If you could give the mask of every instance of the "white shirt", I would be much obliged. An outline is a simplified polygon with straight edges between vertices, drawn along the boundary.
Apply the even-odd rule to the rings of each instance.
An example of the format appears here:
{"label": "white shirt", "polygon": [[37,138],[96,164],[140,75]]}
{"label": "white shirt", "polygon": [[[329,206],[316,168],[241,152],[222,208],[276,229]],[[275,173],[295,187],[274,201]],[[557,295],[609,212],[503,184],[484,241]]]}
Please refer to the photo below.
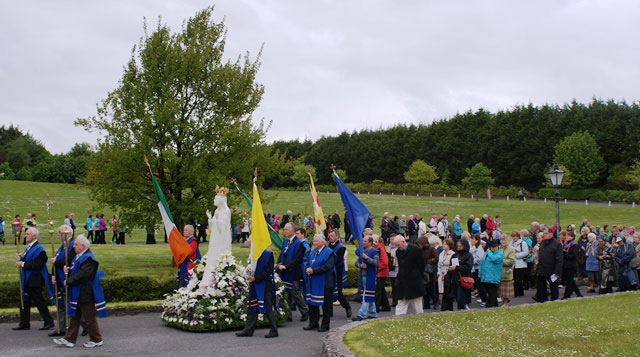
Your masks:
{"label": "white shirt", "polygon": [[[26,250],[25,249],[25,254],[26,256],[26,252],[30,249],[31,249],[33,245],[37,242],[37,239],[35,240],[29,244],[28,243]],[[24,266],[25,262],[22,262],[22,267]],[[24,258],[24,255],[23,256]]]}

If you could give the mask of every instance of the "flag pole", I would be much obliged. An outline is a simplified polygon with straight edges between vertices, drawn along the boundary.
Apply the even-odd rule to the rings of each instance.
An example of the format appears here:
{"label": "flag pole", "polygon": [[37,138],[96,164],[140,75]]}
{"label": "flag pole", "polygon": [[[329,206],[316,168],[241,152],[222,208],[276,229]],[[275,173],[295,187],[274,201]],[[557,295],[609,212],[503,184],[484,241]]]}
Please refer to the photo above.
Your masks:
{"label": "flag pole", "polygon": [[[69,325],[68,304],[68,286],[66,282],[68,278],[68,273],[69,272],[65,271],[65,293],[64,297],[65,303],[65,327],[67,330]],[[65,267],[69,268],[68,267],[68,255],[69,257],[68,250],[68,234],[72,232],[66,230],[62,233],[64,233],[64,241],[63,245],[65,256]]]}
{"label": "flag pole", "polygon": [[[20,282],[19,287],[20,285],[20,297],[21,309],[24,309],[24,305],[23,296],[24,294],[22,286],[22,268],[18,266],[19,278]],[[16,254],[20,255],[19,248],[19,231],[16,230],[15,237]],[[13,223],[12,221],[12,225],[13,227]]]}
{"label": "flag pole", "polygon": [[[55,248],[54,237],[53,222],[51,218],[50,208],[53,204],[48,195],[47,196],[46,207],[47,211],[49,230],[50,237],[51,241],[51,247],[52,257],[55,257]],[[57,333],[60,334],[60,322],[59,299],[57,286],[58,282],[56,279],[56,286],[54,287],[55,293],[56,309]],[[52,264],[52,274],[55,278],[56,269],[55,271],[55,264]]]}

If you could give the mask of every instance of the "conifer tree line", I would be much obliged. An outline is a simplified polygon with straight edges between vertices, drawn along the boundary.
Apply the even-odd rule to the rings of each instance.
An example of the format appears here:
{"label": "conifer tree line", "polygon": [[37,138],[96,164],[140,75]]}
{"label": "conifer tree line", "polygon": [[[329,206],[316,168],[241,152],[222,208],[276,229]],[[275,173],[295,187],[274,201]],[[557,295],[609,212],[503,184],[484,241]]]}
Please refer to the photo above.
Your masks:
{"label": "conifer tree line", "polygon": [[[460,185],[468,174],[466,170],[480,163],[490,169],[496,186],[515,186],[535,190],[545,186],[546,173],[555,161],[566,167],[572,166],[573,188],[634,189],[628,174],[638,167],[637,161],[640,157],[640,106],[636,103],[594,100],[587,104],[572,102],[563,106],[553,105],[535,106],[531,104],[493,113],[483,109],[471,111],[425,125],[401,125],[373,130],[364,130],[323,137],[314,142],[307,140],[276,141],[272,145],[273,149],[285,153],[287,158],[315,167],[319,184],[328,184],[332,182],[330,168],[331,163],[345,171],[350,182],[370,182],[380,180],[390,183],[406,183],[404,174],[415,160],[420,160],[436,168],[438,179],[446,184]],[[285,178],[272,184],[283,186],[289,184]]]}

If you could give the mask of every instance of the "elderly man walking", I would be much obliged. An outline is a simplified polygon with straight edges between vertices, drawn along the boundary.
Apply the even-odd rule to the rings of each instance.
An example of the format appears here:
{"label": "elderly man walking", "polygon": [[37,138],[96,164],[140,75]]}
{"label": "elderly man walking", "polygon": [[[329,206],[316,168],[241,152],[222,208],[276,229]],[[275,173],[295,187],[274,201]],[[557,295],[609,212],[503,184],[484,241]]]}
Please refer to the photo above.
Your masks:
{"label": "elderly man walking", "polygon": [[88,326],[90,341],[82,345],[87,348],[102,346],[103,342],[96,316],[102,317],[106,317],[106,304],[103,291],[99,279],[105,276],[103,272],[98,270],[99,263],[92,253],[89,249],[90,245],[89,241],[82,234],[75,239],[73,248],[76,254],[73,260],[71,268],[64,266],[65,274],[70,274],[64,284],[69,287],[69,305],[68,307],[69,315],[72,316],[69,327],[64,338],[56,339],[52,340],[58,345],[69,347],[74,347],[79,330],[81,319],[84,318]]}
{"label": "elderly man walking", "polygon": [[[325,239],[323,234],[315,234],[313,241],[314,248],[310,253],[306,266],[305,272],[308,277],[306,280],[307,287],[306,292],[306,299],[309,306],[309,325],[302,328],[305,330],[316,330],[322,332],[328,331],[330,326],[330,320],[332,308],[332,300],[334,281],[335,254],[331,249],[325,246]],[[321,324],[319,326],[320,306],[322,306],[323,315]]]}
{"label": "elderly man walking", "polygon": [[398,303],[396,307],[396,315],[400,315],[407,314],[409,307],[412,307],[416,314],[423,313],[423,304],[422,299],[425,294],[425,290],[422,278],[422,274],[425,264],[422,252],[418,247],[412,244],[408,244],[403,236],[397,235],[394,241],[397,247],[396,255],[398,262],[398,274],[396,278],[396,290],[398,293]]}
{"label": "elderly man walking", "polygon": [[42,286],[47,286],[50,298],[53,298],[53,288],[50,280],[50,276],[46,268],[47,258],[46,252],[42,245],[38,242],[38,231],[34,226],[26,230],[25,238],[27,247],[22,255],[16,254],[16,266],[21,268],[21,278],[23,306],[20,310],[20,322],[18,327],[13,328],[13,330],[30,330],[30,312],[32,304],[36,306],[44,322],[44,326],[38,330],[48,330],[54,328],[54,322],[48,310],[47,303],[42,296]]}
{"label": "elderly man walking", "polygon": [[559,288],[558,290],[559,280],[562,272],[563,256],[563,247],[558,241],[554,239],[554,234],[551,228],[543,226],[541,230],[543,233],[543,240],[540,244],[538,252],[538,264],[536,272],[536,281],[537,291],[535,300],[538,302],[544,302],[548,300],[547,284],[549,284],[551,292],[551,301],[557,300],[559,296]]}

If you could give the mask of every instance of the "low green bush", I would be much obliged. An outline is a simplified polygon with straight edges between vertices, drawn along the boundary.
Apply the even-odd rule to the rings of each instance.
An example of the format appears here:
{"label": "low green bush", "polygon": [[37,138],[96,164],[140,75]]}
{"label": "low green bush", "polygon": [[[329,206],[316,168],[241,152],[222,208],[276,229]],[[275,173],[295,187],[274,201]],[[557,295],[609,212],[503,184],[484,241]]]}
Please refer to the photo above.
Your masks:
{"label": "low green bush", "polygon": [[[614,202],[625,202],[629,203],[634,202],[640,202],[640,190],[633,191],[613,190],[585,189],[560,189],[560,197],[572,200],[589,200],[603,202],[611,201]],[[555,189],[551,188],[543,188],[538,191],[538,196],[541,198],[546,198],[550,199],[554,197]]]}
{"label": "low green bush", "polygon": [[[137,277],[125,277],[106,279],[102,279],[101,282],[107,303],[112,302],[125,302],[164,299],[164,295],[171,292],[177,288],[177,281],[173,279],[159,281],[148,277]],[[0,283],[0,308],[15,307],[19,306],[20,302],[19,298],[20,294],[19,282],[15,282],[6,282]]]}

